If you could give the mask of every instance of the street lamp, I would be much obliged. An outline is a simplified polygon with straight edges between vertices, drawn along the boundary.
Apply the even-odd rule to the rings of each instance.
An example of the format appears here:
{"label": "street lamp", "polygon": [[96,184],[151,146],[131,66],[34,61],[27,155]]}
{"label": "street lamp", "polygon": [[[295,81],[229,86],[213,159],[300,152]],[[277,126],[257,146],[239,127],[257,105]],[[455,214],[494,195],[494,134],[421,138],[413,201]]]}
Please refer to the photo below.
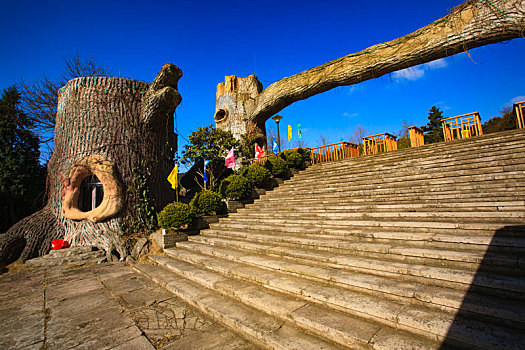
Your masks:
{"label": "street lamp", "polygon": [[283,117],[279,115],[276,115],[271,118],[276,122],[277,127],[278,145],[279,152],[281,152],[280,134],[279,129],[279,123],[280,121]]}

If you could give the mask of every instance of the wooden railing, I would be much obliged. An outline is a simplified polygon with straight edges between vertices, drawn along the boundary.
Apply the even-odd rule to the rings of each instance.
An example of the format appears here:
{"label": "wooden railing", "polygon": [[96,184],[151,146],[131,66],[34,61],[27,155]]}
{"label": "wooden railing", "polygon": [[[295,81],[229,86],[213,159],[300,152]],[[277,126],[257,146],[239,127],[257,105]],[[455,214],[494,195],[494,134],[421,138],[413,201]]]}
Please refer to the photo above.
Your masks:
{"label": "wooden railing", "polygon": [[364,151],[365,155],[376,154],[381,152],[385,152],[397,150],[397,137],[388,133],[383,133],[367,136],[362,138],[363,142]]}
{"label": "wooden railing", "polygon": [[[314,148],[306,148],[310,153],[310,160],[311,164],[334,161],[354,157],[358,157],[359,153],[358,146],[354,144],[347,142],[338,142],[340,143],[331,144],[318,147]],[[263,165],[269,157],[273,155],[273,154],[264,155],[264,156],[257,160],[255,159],[251,159],[251,164],[257,163],[258,164]]]}
{"label": "wooden railing", "polygon": [[340,143],[331,144],[309,149],[311,153],[311,164],[326,162],[334,161],[348,158],[357,157],[359,156],[358,146],[352,143],[346,142],[338,142]]}
{"label": "wooden railing", "polygon": [[415,126],[411,126],[407,129],[409,129],[409,134],[411,143],[411,147],[418,147],[424,145],[424,139],[423,130],[420,128]]}
{"label": "wooden railing", "polygon": [[456,139],[468,138],[474,136],[478,136],[483,134],[480,119],[479,112],[470,113],[458,116],[442,119],[443,130],[444,136],[445,141],[450,141]]}
{"label": "wooden railing", "polygon": [[518,129],[525,128],[524,112],[525,106],[525,101],[521,101],[521,102],[514,103],[513,107],[514,107],[516,114],[517,122],[516,120],[517,127]]}

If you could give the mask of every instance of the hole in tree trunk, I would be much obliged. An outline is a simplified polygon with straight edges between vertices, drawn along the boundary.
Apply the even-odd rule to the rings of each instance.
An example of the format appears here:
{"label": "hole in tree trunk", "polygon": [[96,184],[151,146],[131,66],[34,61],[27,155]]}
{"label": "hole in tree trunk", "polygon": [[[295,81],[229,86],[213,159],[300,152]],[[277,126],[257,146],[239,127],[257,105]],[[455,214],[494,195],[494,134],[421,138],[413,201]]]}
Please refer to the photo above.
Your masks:
{"label": "hole in tree trunk", "polygon": [[214,117],[216,122],[218,122],[224,120],[228,115],[228,111],[223,109],[219,109],[215,114],[215,116]]}
{"label": "hole in tree trunk", "polygon": [[7,265],[12,263],[16,261],[21,255],[26,245],[26,240],[23,238],[17,238],[11,243],[10,248],[9,254],[7,257],[5,264]]}
{"label": "hole in tree trunk", "polygon": [[87,212],[92,210],[99,206],[102,202],[104,193],[103,186],[99,179],[94,175],[90,175],[85,178],[82,182],[80,190],[78,205],[79,210],[83,212]]}

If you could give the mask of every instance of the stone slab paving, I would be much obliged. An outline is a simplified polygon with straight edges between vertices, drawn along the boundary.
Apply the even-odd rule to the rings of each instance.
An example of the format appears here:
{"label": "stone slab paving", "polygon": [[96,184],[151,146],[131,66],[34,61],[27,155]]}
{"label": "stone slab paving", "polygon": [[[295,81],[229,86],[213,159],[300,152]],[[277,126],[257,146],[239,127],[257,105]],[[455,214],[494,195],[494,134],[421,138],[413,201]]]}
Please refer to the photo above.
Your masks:
{"label": "stone slab paving", "polygon": [[257,347],[206,317],[190,306],[153,282],[138,274],[123,263],[110,263],[73,268],[51,268],[25,269],[0,275],[0,349],[154,349],[257,349]]}

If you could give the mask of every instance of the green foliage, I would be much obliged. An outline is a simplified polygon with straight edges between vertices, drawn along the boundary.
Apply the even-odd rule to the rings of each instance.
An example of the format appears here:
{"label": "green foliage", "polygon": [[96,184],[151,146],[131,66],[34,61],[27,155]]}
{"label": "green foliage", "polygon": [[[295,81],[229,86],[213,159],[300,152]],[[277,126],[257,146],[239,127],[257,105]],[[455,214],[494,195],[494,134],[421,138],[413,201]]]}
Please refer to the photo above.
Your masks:
{"label": "green foliage", "polygon": [[273,155],[269,157],[268,158],[263,166],[268,169],[275,177],[283,177],[287,175],[288,171],[287,167],[286,166],[286,162],[280,157]]}
{"label": "green foliage", "polygon": [[181,160],[183,164],[202,162],[205,160],[210,160],[208,169],[212,177],[216,178],[220,178],[222,173],[225,171],[224,159],[232,147],[235,147],[235,153],[236,157],[250,158],[250,154],[246,153],[249,147],[245,146],[241,147],[241,143],[236,140],[231,132],[213,128],[211,124],[209,127],[201,127],[196,131],[189,135],[189,144],[185,145]]}
{"label": "green foliage", "polygon": [[191,224],[194,218],[194,212],[188,204],[182,203],[174,202],[169,204],[157,215],[158,221],[158,225],[162,228],[180,228],[186,225]]}
{"label": "green foliage", "polygon": [[220,190],[222,197],[234,200],[246,199],[251,195],[252,187],[249,181],[244,177],[240,175],[232,175],[225,179],[224,179],[220,186]]}
{"label": "green foliage", "polygon": [[254,164],[249,166],[242,169],[240,175],[245,177],[249,182],[251,186],[259,187],[264,185],[271,177],[271,173],[269,170],[258,164]]}
{"label": "green foliage", "polygon": [[20,92],[13,86],[4,90],[0,100],[0,212],[3,213],[0,220],[0,234],[6,230],[17,221],[39,209],[45,189],[45,169],[39,163],[40,152],[38,136],[32,132],[33,122],[20,108]]}
{"label": "green foliage", "polygon": [[244,165],[248,165],[250,164],[250,160],[254,158],[255,156],[255,136],[251,136],[247,134],[243,134],[242,136],[241,134],[240,148],[240,152],[243,156],[242,163]]}
{"label": "green foliage", "polygon": [[190,206],[194,207],[196,211],[200,214],[207,215],[214,215],[223,213],[225,211],[224,204],[220,195],[216,192],[209,190],[204,190],[204,191],[197,193],[191,201]]}
{"label": "green foliage", "polygon": [[516,117],[514,112],[511,107],[506,107],[500,111],[501,116],[495,116],[485,122],[482,126],[483,133],[487,134],[501,131],[508,130],[516,129]]}
{"label": "green foliage", "polygon": [[128,235],[139,233],[143,233],[153,231],[158,228],[154,204],[149,192],[149,188],[147,184],[147,179],[152,175],[148,168],[143,165],[132,171],[132,181],[127,191],[130,203],[134,203],[134,207],[131,211],[130,215],[123,220],[121,224],[121,228],[127,236]]}
{"label": "green foliage", "polygon": [[310,159],[310,151],[304,148],[298,148],[296,149],[283,151],[279,156],[284,160],[287,167],[289,168],[302,169],[306,169],[306,164]]}
{"label": "green foliage", "polygon": [[440,142],[444,141],[443,131],[442,126],[441,120],[443,119],[442,111],[440,111],[438,107],[432,106],[428,114],[428,119],[429,121],[426,126],[421,127],[421,128],[425,134],[424,135],[425,144]]}

